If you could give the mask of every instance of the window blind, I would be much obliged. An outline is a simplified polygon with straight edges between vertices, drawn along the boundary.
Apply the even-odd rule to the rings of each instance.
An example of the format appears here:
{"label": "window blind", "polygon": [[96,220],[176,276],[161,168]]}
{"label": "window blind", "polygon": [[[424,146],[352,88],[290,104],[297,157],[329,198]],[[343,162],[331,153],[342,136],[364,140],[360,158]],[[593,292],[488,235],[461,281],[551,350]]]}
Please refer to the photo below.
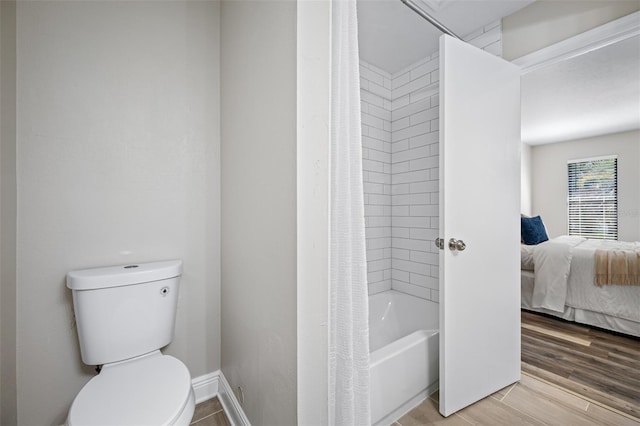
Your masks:
{"label": "window blind", "polygon": [[568,162],[568,213],[569,235],[582,236],[588,238],[617,240],[618,234],[617,165],[617,157],[600,158],[575,161]]}

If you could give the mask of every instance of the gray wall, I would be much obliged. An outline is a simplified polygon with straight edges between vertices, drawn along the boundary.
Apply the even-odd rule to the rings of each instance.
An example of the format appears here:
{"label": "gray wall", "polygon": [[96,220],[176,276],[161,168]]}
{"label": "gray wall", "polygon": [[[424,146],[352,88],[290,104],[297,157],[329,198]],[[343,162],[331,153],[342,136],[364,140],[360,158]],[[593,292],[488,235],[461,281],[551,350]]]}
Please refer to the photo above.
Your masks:
{"label": "gray wall", "polygon": [[15,2],[1,1],[0,7],[0,174],[0,347],[0,425],[13,425],[17,423],[16,382],[16,177],[16,90],[15,86],[16,72],[16,13]]}
{"label": "gray wall", "polygon": [[636,0],[591,0],[587,1],[567,0],[539,0],[502,20],[503,35],[503,58],[510,60],[515,59],[586,31],[634,12],[640,10],[640,3]]}
{"label": "gray wall", "polygon": [[522,144],[521,147],[521,213],[527,215],[531,215],[532,191],[532,171],[531,169],[532,165],[531,161],[532,147],[526,144]]}
{"label": "gray wall", "polygon": [[628,241],[640,241],[640,131],[632,131],[567,142],[535,146],[532,149],[532,214],[541,215],[551,237],[566,234],[568,230],[567,219],[567,161],[610,155],[618,155],[618,203],[619,219],[618,228],[619,240]]}
{"label": "gray wall", "polygon": [[[503,57],[508,60],[513,60],[617,19],[640,10],[640,3],[636,0],[601,0],[585,1],[563,0],[539,0],[502,20],[502,37]],[[522,213],[538,215],[541,201],[538,194],[538,202],[534,201],[536,186],[539,195],[541,193],[540,184],[541,177],[535,177],[536,169],[532,166],[534,148],[523,146],[522,171]],[[561,205],[555,207],[553,215],[556,219],[549,218],[550,231],[555,235],[566,233],[566,211],[561,221],[558,208],[566,209],[566,199],[562,199]],[[634,231],[630,231],[632,236]]]}
{"label": "gray wall", "polygon": [[222,122],[221,134],[222,180],[221,254],[222,276],[222,371],[235,392],[240,385],[244,392],[243,408],[250,422],[257,425],[291,425],[296,423],[296,95],[296,4],[292,1],[223,1],[221,8],[221,100]]}
{"label": "gray wall", "polygon": [[28,425],[61,424],[75,395],[94,373],[81,362],[73,321],[71,293],[65,288],[65,272],[78,268],[176,258],[185,261],[174,342],[164,351],[184,361],[194,377],[220,368],[219,196],[219,5],[215,2],[19,2],[17,14],[17,124],[17,360],[18,423]]}
{"label": "gray wall", "polygon": [[311,2],[305,1],[297,3],[297,191],[297,396],[297,420],[299,425],[323,425],[328,423],[328,324],[329,262],[329,192],[330,108],[329,102],[331,70],[330,66],[331,0],[318,0]]}

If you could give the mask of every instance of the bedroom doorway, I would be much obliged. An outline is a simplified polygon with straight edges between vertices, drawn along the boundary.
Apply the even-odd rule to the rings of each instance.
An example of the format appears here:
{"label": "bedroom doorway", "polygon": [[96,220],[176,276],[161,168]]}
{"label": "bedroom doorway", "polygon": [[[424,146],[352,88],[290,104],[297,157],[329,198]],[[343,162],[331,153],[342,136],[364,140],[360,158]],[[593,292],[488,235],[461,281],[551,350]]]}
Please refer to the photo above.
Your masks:
{"label": "bedroom doorway", "polygon": [[[523,69],[523,141],[533,145],[523,150],[522,213],[543,217],[551,241],[568,233],[568,164],[576,160],[591,160],[617,155],[618,206],[617,225],[619,241],[640,241],[639,200],[637,193],[639,162],[640,93],[637,76],[640,71],[640,12],[636,12],[513,61]],[[578,251],[573,251],[566,291],[556,292],[564,297],[557,307],[541,315],[539,305],[532,302],[533,288],[543,282],[540,268],[530,272],[523,264],[521,288],[523,309],[522,316],[522,371],[591,401],[584,409],[607,407],[640,423],[640,364],[640,316],[638,287],[628,286],[628,292],[619,286],[609,286],[608,290],[597,287],[589,271],[596,270],[591,264],[577,263]],[[536,105],[546,107],[544,114],[533,110]],[[581,249],[597,240],[589,239]],[[537,99],[526,98],[533,91]],[[544,93],[552,93],[553,98],[543,97]],[[579,270],[583,278],[574,278]]]}

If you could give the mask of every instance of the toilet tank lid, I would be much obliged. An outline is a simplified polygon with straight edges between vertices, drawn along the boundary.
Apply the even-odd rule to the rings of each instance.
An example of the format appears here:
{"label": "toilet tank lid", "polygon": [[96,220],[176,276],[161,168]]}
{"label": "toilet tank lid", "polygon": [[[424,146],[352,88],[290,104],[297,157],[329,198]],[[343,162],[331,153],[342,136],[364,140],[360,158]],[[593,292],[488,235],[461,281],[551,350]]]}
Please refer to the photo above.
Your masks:
{"label": "toilet tank lid", "polygon": [[73,290],[90,290],[144,283],[168,279],[177,277],[182,274],[182,260],[170,260],[166,261],[122,265],[118,266],[84,269],[68,272],[67,277],[67,287]]}

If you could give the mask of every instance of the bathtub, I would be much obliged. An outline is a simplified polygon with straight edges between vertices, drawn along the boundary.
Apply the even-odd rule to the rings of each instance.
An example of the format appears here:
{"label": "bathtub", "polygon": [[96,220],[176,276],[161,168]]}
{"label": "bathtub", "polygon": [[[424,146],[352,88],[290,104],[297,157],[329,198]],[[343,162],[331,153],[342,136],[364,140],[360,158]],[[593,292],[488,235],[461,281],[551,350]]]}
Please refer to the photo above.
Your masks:
{"label": "bathtub", "polygon": [[371,384],[370,391],[372,424],[377,425],[390,424],[438,388],[439,366],[439,337],[438,332],[439,304],[391,290],[369,296],[370,358],[370,372]]}

